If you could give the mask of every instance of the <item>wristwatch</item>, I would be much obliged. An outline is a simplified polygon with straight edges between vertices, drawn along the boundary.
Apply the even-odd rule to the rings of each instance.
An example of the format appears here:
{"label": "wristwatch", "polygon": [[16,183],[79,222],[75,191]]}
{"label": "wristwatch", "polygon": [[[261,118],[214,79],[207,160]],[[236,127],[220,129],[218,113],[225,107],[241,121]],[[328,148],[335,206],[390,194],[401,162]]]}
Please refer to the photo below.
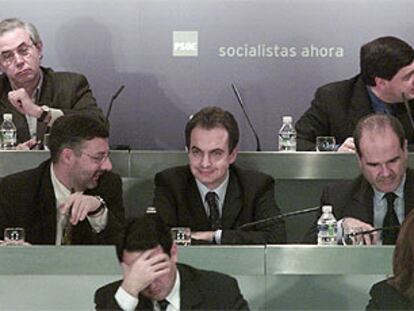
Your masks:
{"label": "wristwatch", "polygon": [[41,106],[42,112],[42,113],[38,119],[39,122],[44,122],[46,118],[50,112],[50,108],[48,106],[45,105]]}
{"label": "wristwatch", "polygon": [[90,216],[93,216],[98,214],[102,211],[107,207],[106,204],[106,203],[103,198],[99,196],[95,196],[96,199],[100,202],[100,206],[95,210],[91,212],[90,212],[86,215]]}

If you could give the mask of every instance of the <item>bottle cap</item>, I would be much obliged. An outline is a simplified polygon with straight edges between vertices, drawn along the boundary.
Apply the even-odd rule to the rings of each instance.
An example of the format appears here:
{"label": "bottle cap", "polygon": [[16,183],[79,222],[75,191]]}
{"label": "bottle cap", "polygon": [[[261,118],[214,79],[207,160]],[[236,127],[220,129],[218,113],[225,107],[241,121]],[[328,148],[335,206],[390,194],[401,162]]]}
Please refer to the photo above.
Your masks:
{"label": "bottle cap", "polygon": [[146,212],[147,215],[152,215],[157,213],[157,212],[155,207],[149,206],[151,207],[147,207]]}
{"label": "bottle cap", "polygon": [[293,119],[292,120],[292,116],[283,116],[282,118],[282,122],[285,123],[292,123]]}
{"label": "bottle cap", "polygon": [[322,207],[322,212],[325,213],[332,213],[332,206],[330,205],[325,205],[323,206]]}
{"label": "bottle cap", "polygon": [[12,121],[12,114],[10,113],[4,113],[3,116],[3,120]]}

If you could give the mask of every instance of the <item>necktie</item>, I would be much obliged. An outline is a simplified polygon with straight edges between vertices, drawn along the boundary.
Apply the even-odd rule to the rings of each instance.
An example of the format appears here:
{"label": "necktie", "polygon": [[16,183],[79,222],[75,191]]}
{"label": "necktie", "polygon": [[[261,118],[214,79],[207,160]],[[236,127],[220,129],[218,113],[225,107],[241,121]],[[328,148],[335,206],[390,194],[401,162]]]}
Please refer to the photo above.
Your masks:
{"label": "necktie", "polygon": [[67,222],[63,228],[62,236],[61,245],[71,245],[72,239],[72,232],[73,228],[71,223],[70,222],[69,217],[67,217]]}
{"label": "necktie", "polygon": [[214,192],[208,192],[206,195],[206,201],[209,208],[210,214],[210,226],[213,231],[215,231],[221,228],[221,223],[217,199],[217,194]]}
{"label": "necktie", "polygon": [[[395,193],[391,192],[390,193],[386,193],[384,196],[387,201],[387,212],[384,218],[383,225],[383,227],[386,227],[399,226],[399,222],[396,214],[394,208],[394,202],[396,197]],[[383,230],[382,234],[383,244],[390,245],[395,244],[398,235],[399,229],[391,229],[387,230]]]}
{"label": "necktie", "polygon": [[166,311],[169,304],[168,300],[164,299],[160,301],[158,301],[159,306],[161,311]]}

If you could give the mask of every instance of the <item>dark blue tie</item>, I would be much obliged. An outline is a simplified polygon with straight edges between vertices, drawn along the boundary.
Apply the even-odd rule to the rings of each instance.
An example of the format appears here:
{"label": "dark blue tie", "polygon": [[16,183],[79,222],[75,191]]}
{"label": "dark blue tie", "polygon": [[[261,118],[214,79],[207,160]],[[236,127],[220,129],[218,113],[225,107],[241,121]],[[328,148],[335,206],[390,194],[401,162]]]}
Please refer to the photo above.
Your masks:
{"label": "dark blue tie", "polygon": [[209,208],[210,216],[210,224],[211,230],[215,231],[221,228],[221,221],[219,212],[217,198],[218,200],[217,194],[214,192],[208,192],[206,195],[206,201]]}
{"label": "dark blue tie", "polygon": [[[391,192],[390,193],[386,193],[384,196],[387,201],[387,212],[384,218],[383,225],[383,227],[391,227],[398,226],[400,225],[396,214],[394,208],[394,202],[396,197],[395,193]],[[387,229],[383,230],[382,234],[383,244],[387,245],[391,245],[395,244],[398,234],[399,230],[398,228],[394,228],[392,229]]]}

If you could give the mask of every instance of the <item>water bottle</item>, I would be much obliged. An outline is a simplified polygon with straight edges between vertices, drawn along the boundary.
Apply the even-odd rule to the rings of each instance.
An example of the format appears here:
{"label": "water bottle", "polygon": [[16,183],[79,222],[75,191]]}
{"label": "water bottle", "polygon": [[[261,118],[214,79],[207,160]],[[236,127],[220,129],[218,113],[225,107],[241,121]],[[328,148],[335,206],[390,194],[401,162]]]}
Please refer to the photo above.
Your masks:
{"label": "water bottle", "polygon": [[3,114],[3,121],[0,127],[1,141],[0,149],[4,150],[14,150],[16,147],[16,128],[12,120],[12,114],[10,113],[7,113]]}
{"label": "water bottle", "polygon": [[332,212],[332,206],[328,205],[325,205],[321,207],[323,213],[319,219],[317,223],[318,234],[317,241],[317,245],[337,245],[337,221],[334,216]]}
{"label": "water bottle", "polygon": [[282,120],[283,124],[279,131],[278,140],[278,150],[281,151],[296,151],[296,133],[291,116],[283,116]]}

